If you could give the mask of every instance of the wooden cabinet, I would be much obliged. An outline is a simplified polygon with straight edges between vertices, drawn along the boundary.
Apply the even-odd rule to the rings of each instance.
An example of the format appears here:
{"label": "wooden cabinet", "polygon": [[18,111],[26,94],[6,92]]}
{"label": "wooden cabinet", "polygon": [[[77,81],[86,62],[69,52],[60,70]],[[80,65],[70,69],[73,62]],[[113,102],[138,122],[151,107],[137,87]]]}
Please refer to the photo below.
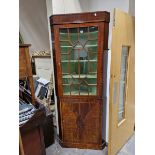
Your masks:
{"label": "wooden cabinet", "polygon": [[44,140],[43,131],[42,127],[45,119],[46,114],[45,113],[45,107],[43,105],[39,104],[39,108],[36,111],[32,118],[29,119],[28,122],[27,122],[21,126],[20,127],[20,132],[23,146],[24,154],[25,155],[46,155],[45,148]]}
{"label": "wooden cabinet", "polygon": [[[34,89],[33,79],[32,70],[29,52],[29,44],[23,44],[19,46],[19,79],[27,79],[29,84],[31,97],[32,101],[31,103],[35,106],[36,109],[35,112],[32,117],[23,124],[19,126],[20,138],[20,155],[44,155],[46,154],[45,150],[44,139],[42,128],[42,126],[46,116],[45,109],[45,107],[38,102],[35,98]],[[27,117],[28,117],[28,115],[24,115]]]}
{"label": "wooden cabinet", "polygon": [[58,15],[51,16],[50,19],[52,36],[54,65],[54,69],[56,85],[56,93],[58,102],[59,124],[59,136],[63,146],[68,147],[87,148],[100,149],[102,146],[102,115],[103,93],[103,88],[104,84],[103,77],[103,52],[108,49],[108,34],[110,14],[104,11],[99,12],[83,13],[72,14]]}
{"label": "wooden cabinet", "polygon": [[35,95],[34,88],[33,79],[32,70],[30,57],[29,50],[29,46],[32,46],[29,44],[21,44],[19,47],[19,79],[26,79],[28,80],[31,93],[32,99],[32,104],[35,104]]}

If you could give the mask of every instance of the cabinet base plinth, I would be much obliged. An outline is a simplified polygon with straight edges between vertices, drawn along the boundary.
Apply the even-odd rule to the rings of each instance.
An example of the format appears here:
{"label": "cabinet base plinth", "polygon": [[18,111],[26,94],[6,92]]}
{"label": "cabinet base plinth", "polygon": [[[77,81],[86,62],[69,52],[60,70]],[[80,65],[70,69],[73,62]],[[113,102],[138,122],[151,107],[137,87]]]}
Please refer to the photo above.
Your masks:
{"label": "cabinet base plinth", "polygon": [[59,144],[63,147],[68,148],[73,148],[84,149],[88,149],[101,150],[103,149],[103,145],[101,144],[102,145],[96,144],[88,144],[74,143],[62,142]]}

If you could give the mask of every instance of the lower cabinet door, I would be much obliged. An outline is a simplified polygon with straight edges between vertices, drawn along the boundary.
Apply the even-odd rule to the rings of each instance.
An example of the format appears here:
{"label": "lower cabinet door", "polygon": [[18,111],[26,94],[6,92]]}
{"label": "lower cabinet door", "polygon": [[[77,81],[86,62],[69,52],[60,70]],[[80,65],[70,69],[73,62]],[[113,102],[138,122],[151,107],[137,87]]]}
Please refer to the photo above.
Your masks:
{"label": "lower cabinet door", "polygon": [[102,115],[102,102],[98,100],[79,99],[75,99],[67,100],[63,99],[65,100],[61,100],[61,114],[62,136],[63,145],[67,147],[85,148],[89,148],[98,149],[101,147],[102,143],[102,137],[101,132],[102,127],[101,123],[102,123],[101,119]]}

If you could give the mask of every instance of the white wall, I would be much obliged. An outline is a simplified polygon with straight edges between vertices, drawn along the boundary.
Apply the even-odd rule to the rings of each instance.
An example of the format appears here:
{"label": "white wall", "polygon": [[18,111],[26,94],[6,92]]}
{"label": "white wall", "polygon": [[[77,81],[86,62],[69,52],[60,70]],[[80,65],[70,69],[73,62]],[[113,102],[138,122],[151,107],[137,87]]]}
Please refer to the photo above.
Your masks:
{"label": "white wall", "polygon": [[70,13],[86,12],[89,11],[89,1],[87,0],[52,0],[53,10],[53,14],[57,14]]}
{"label": "white wall", "polygon": [[104,10],[110,12],[110,17],[109,32],[109,37],[108,48],[111,49],[112,32],[113,18],[113,14],[114,8],[118,8],[126,12],[130,11],[129,10],[129,0],[89,0],[89,3],[90,11],[99,11]]}
{"label": "white wall", "polygon": [[135,16],[135,0],[129,0],[129,14],[133,16]]}
{"label": "white wall", "polygon": [[33,45],[30,47],[30,51],[35,50],[48,50],[50,49],[49,40],[48,28],[47,17],[46,5],[46,1],[42,0],[19,0],[19,28],[24,41],[24,43],[29,43]]}

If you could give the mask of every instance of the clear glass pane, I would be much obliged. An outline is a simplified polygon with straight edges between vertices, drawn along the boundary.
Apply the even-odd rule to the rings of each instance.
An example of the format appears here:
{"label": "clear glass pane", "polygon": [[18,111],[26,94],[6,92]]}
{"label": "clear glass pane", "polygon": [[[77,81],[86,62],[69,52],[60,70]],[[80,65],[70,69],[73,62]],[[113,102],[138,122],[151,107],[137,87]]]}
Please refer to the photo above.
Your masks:
{"label": "clear glass pane", "polygon": [[129,48],[128,46],[123,46],[122,49],[121,64],[121,68],[120,83],[119,98],[119,103],[118,118],[119,122],[123,120],[125,116],[125,97],[126,93],[125,95],[126,91],[126,80],[127,72],[128,64]]}
{"label": "clear glass pane", "polygon": [[97,61],[98,41],[98,27],[91,26],[91,27],[70,28],[66,28],[60,29],[60,39],[61,59],[62,74],[63,94],[66,95],[96,95],[97,93]]}

